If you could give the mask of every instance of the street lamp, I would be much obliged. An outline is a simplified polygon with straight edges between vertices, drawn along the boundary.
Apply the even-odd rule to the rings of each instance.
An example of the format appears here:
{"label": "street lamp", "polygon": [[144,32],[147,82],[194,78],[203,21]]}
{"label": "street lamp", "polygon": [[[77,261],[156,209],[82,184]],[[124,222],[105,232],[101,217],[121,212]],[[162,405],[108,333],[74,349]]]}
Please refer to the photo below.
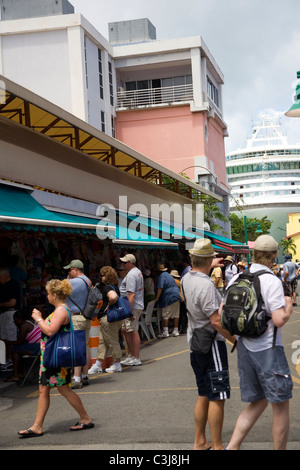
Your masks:
{"label": "street lamp", "polygon": [[[247,222],[247,217],[245,215],[244,217],[244,221],[245,239],[245,243],[248,244],[247,230],[247,223],[248,223],[248,225],[252,225],[257,226],[256,232],[254,233],[263,233],[263,230],[261,228],[260,223],[254,223]],[[247,262],[249,265],[249,253],[247,253]]]}
{"label": "street lamp", "polygon": [[[285,116],[290,117],[300,117],[300,81],[299,81],[296,86],[296,91],[295,100],[293,104],[289,110],[285,113]],[[297,78],[300,79],[300,73],[298,70],[297,74]]]}
{"label": "street lamp", "polygon": [[206,167],[199,165],[192,165],[188,167],[187,167],[180,171],[180,175],[181,174],[186,170],[193,168],[201,168],[207,171],[208,173],[197,175],[200,176],[205,176],[209,174],[213,177],[215,181],[215,185],[219,184],[218,183],[218,179],[217,176],[216,176]]}

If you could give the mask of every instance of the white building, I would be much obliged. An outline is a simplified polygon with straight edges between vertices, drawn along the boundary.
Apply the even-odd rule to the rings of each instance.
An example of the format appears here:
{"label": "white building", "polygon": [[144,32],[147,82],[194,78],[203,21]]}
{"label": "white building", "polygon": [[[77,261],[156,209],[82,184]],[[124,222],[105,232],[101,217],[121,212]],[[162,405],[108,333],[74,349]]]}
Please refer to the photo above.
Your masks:
{"label": "white building", "polygon": [[[229,214],[229,208],[224,139],[227,135],[227,126],[223,119],[222,100],[223,74],[201,36],[163,41],[156,40],[156,29],[147,19],[109,24],[110,43],[82,15],[74,13],[72,5],[66,0],[0,0],[2,16],[0,23],[0,74],[28,89],[100,130],[122,142],[163,166],[177,173],[184,171],[194,181],[223,198],[221,212]],[[230,226],[226,225],[225,230],[230,234]]]}

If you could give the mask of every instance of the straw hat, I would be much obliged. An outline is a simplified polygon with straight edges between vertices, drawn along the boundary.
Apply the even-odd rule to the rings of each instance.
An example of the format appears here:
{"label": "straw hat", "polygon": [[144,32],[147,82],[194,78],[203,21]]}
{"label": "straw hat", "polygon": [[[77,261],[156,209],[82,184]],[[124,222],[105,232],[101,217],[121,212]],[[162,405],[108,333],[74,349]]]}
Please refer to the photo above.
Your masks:
{"label": "straw hat", "polygon": [[164,264],[161,263],[156,265],[156,270],[161,271],[167,271],[168,268],[165,268]]}
{"label": "straw hat", "polygon": [[231,256],[227,256],[224,260],[224,261],[228,261],[232,263],[233,263],[233,257]]}
{"label": "straw hat", "polygon": [[177,270],[171,270],[170,274],[174,277],[179,278],[180,278],[180,276]]}
{"label": "straw hat", "polygon": [[189,253],[195,256],[202,257],[212,257],[216,255],[217,254],[213,249],[211,242],[209,239],[197,239],[194,244],[194,246],[190,251],[189,249]]}

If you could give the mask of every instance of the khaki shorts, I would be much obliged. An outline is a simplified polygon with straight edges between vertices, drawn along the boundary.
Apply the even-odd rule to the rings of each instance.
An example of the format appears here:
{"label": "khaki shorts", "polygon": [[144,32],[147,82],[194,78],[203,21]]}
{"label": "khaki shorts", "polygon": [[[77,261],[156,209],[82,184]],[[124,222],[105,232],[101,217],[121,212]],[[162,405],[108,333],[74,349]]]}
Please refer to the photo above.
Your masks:
{"label": "khaki shorts", "polygon": [[139,319],[143,310],[144,309],[133,309],[132,311],[135,317],[135,319],[133,320],[129,319],[125,319],[122,326],[126,331],[127,332],[129,332],[138,331],[139,327]]}
{"label": "khaki shorts", "polygon": [[2,313],[0,316],[0,339],[10,341],[17,341],[17,328],[14,322],[14,314],[16,310],[11,309]]}
{"label": "khaki shorts", "polygon": [[87,319],[82,315],[81,314],[77,315],[72,314],[72,318],[74,329],[75,330],[85,330],[86,334],[86,344],[88,347],[89,339],[89,335],[91,323],[91,321]]}
{"label": "khaki shorts", "polygon": [[180,312],[180,302],[178,301],[166,307],[162,308],[162,319],[179,318]]}

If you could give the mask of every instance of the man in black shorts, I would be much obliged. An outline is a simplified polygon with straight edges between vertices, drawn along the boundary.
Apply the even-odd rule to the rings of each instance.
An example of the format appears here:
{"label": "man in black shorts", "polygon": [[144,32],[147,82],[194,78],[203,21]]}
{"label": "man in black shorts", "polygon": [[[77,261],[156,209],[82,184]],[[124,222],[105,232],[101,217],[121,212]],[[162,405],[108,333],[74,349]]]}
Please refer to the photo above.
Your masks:
{"label": "man in black shorts", "polygon": [[205,430],[208,421],[211,436],[211,449],[216,450],[223,450],[222,433],[225,400],[230,398],[230,390],[227,353],[225,338],[234,343],[236,339],[221,327],[219,310],[222,300],[220,293],[216,289],[212,280],[209,276],[210,271],[216,261],[214,260],[215,254],[211,242],[207,239],[200,239],[195,242],[193,249],[189,251],[191,256],[192,268],[181,280],[181,285],[186,304],[188,320],[187,340],[191,348],[193,334],[196,329],[216,333],[215,337],[208,352],[204,354],[192,350],[190,358],[192,367],[195,374],[198,390],[198,397],[195,408],[195,433],[194,450],[208,450],[210,446],[206,438]]}

